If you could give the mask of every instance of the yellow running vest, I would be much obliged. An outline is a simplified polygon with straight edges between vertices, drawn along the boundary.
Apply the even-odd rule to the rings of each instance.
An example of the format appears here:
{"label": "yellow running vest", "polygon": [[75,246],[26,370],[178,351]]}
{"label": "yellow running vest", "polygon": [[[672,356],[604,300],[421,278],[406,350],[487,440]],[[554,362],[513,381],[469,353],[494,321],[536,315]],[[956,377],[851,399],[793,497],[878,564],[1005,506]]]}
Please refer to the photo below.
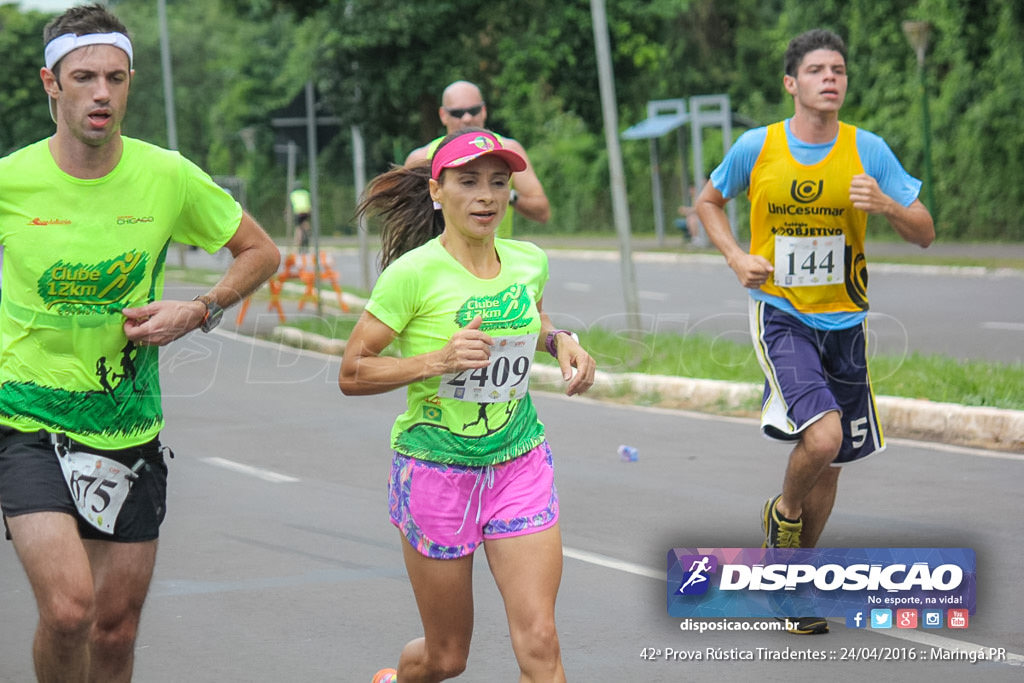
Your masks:
{"label": "yellow running vest", "polygon": [[752,170],[748,193],[751,204],[751,253],[762,256],[775,266],[773,277],[760,288],[764,293],[787,299],[797,311],[804,313],[854,312],[868,310],[866,262],[864,252],[867,213],[853,207],[849,197],[849,189],[853,175],[865,173],[856,146],[856,127],[840,122],[837,140],[826,157],[815,165],[802,165],[794,159],[789,150],[784,121],[768,126],[764,146]]}

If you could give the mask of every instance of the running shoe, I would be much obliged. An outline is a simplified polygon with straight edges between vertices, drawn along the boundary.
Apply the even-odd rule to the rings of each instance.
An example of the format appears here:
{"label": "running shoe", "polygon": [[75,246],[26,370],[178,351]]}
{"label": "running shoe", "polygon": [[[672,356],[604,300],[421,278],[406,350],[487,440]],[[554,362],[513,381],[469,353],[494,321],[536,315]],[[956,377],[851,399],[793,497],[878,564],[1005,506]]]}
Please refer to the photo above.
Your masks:
{"label": "running shoe", "polygon": [[[802,520],[798,520],[794,523],[781,518],[776,508],[780,495],[766,501],[762,514],[762,527],[765,532],[765,541],[762,547],[781,548],[800,548],[800,534],[802,530]],[[829,633],[828,621],[820,617],[789,617],[780,619],[786,626],[789,633],[799,635],[813,635]]]}
{"label": "running shoe", "polygon": [[825,634],[829,632],[829,627],[827,621],[821,617],[796,617],[794,618],[779,618],[786,625],[788,633],[799,635],[808,635]]}
{"label": "running shoe", "polygon": [[800,536],[802,529],[802,521],[798,520],[795,522],[787,521],[781,518],[776,508],[777,502],[781,498],[781,494],[766,501],[762,514],[762,528],[765,533],[765,539],[762,548],[800,548]]}
{"label": "running shoe", "polygon": [[392,668],[385,668],[378,671],[374,676],[371,683],[397,683],[397,671]]}

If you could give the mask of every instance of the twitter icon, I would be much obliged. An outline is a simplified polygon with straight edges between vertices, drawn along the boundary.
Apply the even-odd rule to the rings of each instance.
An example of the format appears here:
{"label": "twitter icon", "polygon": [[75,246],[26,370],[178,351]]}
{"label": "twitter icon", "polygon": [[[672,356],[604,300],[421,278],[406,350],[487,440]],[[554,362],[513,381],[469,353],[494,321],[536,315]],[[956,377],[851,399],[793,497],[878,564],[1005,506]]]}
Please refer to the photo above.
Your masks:
{"label": "twitter icon", "polygon": [[871,609],[871,627],[875,629],[888,629],[892,628],[892,611],[889,609]]}

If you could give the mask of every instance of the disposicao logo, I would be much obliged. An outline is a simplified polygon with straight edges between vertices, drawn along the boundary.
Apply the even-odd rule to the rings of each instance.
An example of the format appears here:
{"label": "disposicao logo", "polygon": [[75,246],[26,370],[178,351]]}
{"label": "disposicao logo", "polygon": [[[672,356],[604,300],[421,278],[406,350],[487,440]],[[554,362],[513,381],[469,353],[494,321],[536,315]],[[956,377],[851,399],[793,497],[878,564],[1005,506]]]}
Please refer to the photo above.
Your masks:
{"label": "disposicao logo", "polygon": [[678,587],[678,595],[701,595],[706,593],[710,585],[709,575],[714,574],[718,567],[718,559],[713,555],[695,555],[680,557],[681,565],[690,567],[686,570],[682,584]]}
{"label": "disposicao logo", "polygon": [[[976,598],[976,572],[974,550],[961,548],[827,548],[805,549],[719,548],[675,548],[668,553],[667,589],[668,611],[671,616],[692,617],[765,617],[809,613],[827,617],[846,618],[852,627],[861,628],[854,615],[860,612],[864,621],[877,610],[922,610],[926,608],[954,607],[973,614]],[[869,624],[875,628],[881,627],[872,619]],[[891,615],[888,628],[894,627]]]}

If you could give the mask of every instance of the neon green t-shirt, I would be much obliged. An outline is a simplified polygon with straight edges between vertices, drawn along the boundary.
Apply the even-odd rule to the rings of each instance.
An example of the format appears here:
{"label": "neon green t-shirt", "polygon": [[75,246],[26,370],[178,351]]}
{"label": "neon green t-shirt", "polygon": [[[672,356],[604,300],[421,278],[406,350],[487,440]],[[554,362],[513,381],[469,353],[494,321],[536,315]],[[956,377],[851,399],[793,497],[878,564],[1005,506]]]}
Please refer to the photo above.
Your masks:
{"label": "neon green t-shirt", "polygon": [[151,440],[163,426],[158,369],[158,347],[137,347],[124,336],[121,309],[151,302],[162,297],[166,252],[172,240],[201,247],[212,253],[225,245],[240,225],[242,208],[204,172],[180,155],[124,136],[123,156],[116,167],[103,178],[86,180],[67,175],[55,164],[45,139],[0,160],[0,241],[4,248],[0,310],[0,423],[22,431],[44,430],[61,432],[89,446],[104,449],[126,448]]}
{"label": "neon green t-shirt", "polygon": [[[501,273],[493,279],[480,279],[470,273],[444,249],[437,237],[402,256],[382,271],[365,309],[397,333],[396,342],[403,358],[441,349],[458,330],[482,312],[481,330],[495,338],[539,333],[542,323],[535,303],[541,298],[548,276],[547,257],[539,247],[529,242],[495,239],[495,247],[501,262]],[[394,450],[408,456],[436,462],[481,466],[510,460],[531,450],[544,440],[544,432],[528,392],[520,398],[498,403],[478,403],[437,396],[441,378],[436,376],[407,386],[407,410],[393,424],[391,443]]]}
{"label": "neon green t-shirt", "polygon": [[296,189],[291,192],[289,196],[291,203],[293,213],[297,215],[311,213],[312,203],[311,196],[308,190],[302,189]]}
{"label": "neon green t-shirt", "polygon": [[[509,239],[513,236],[515,220],[515,212],[510,204],[508,209],[496,229],[495,234],[496,237]],[[434,153],[444,138],[444,135],[431,141],[427,146],[427,155],[428,159],[432,159]],[[495,135],[502,145],[505,145],[505,139],[499,135]],[[509,184],[510,190],[514,187],[512,179],[510,179]]]}

